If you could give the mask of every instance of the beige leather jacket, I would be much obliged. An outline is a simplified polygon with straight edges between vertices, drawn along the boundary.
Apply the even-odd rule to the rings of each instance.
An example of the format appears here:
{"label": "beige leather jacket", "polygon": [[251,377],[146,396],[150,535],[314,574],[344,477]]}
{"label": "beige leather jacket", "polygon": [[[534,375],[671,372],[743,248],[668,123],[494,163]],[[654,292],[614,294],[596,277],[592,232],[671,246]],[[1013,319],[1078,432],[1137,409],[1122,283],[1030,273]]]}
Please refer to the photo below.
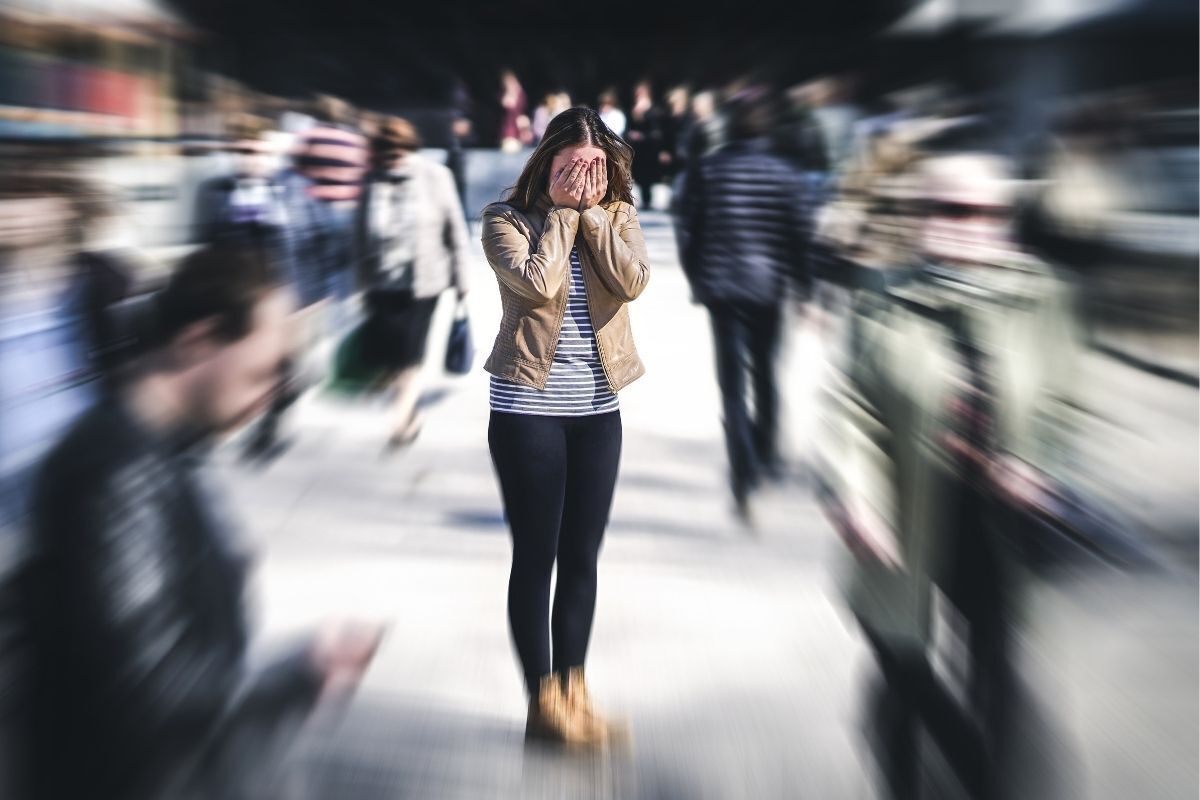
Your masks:
{"label": "beige leather jacket", "polygon": [[649,277],[646,248],[634,207],[622,201],[580,212],[570,208],[554,206],[546,193],[527,214],[505,203],[494,203],[485,208],[482,215],[482,242],[487,259],[498,278],[503,311],[499,333],[485,367],[489,373],[543,390],[548,378],[568,300],[571,248],[577,246],[585,282],[592,324],[595,329],[600,360],[610,387],[615,393],[645,373],[634,343],[626,305],[642,294]]}

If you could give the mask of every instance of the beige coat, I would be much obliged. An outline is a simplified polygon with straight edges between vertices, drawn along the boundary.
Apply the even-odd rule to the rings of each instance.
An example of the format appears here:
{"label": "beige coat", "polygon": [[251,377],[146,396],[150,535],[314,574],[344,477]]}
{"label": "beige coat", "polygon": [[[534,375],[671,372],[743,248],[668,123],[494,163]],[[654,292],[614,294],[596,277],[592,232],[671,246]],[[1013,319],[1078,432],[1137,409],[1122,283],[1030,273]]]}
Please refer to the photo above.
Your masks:
{"label": "beige coat", "polygon": [[605,208],[593,207],[581,213],[574,209],[554,206],[545,195],[527,214],[505,203],[495,203],[484,209],[482,217],[482,242],[486,257],[497,277],[503,309],[500,329],[485,367],[489,373],[543,390],[548,378],[568,300],[571,248],[577,247],[586,286],[591,320],[596,333],[599,357],[610,388],[616,393],[646,371],[635,347],[627,305],[641,295],[649,278],[648,256],[635,209],[627,203],[617,202]]}

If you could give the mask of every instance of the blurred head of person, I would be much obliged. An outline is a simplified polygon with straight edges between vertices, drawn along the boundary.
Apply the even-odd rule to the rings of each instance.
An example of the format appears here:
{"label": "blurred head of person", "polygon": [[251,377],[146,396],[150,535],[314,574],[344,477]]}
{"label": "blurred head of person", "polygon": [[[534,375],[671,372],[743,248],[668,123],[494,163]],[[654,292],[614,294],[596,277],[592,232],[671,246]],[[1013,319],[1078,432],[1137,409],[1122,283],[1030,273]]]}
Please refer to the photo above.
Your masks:
{"label": "blurred head of person", "polygon": [[635,84],[633,94],[635,107],[645,107],[653,104],[653,89],[650,80],[641,80]]}
{"label": "blurred head of person", "polygon": [[372,155],[376,167],[385,171],[397,168],[412,154],[422,148],[422,140],[415,126],[409,121],[400,117],[389,117],[381,122],[372,143]]}
{"label": "blurred head of person", "polygon": [[697,93],[692,99],[691,106],[694,117],[698,120],[707,120],[713,118],[716,112],[716,97],[713,91],[705,90]]}
{"label": "blurred head of person", "polygon": [[319,94],[314,97],[312,108],[312,115],[318,122],[331,125],[350,126],[354,124],[354,111],[351,105],[344,100],[335,96],[327,94]]}
{"label": "blurred head of person", "polygon": [[565,91],[561,91],[556,94],[552,103],[552,109],[557,113],[564,111],[571,107],[572,101],[569,93]]}
{"label": "blurred head of person", "polygon": [[281,283],[275,269],[263,249],[246,246],[209,245],[187,256],[173,273],[155,301],[155,346],[147,356],[141,381],[152,381],[160,388],[156,395],[163,399],[157,410],[164,427],[182,427],[206,434],[216,434],[236,428],[266,407],[279,385],[285,361],[291,350],[289,317],[293,300]]}
{"label": "blurred head of person", "polygon": [[678,117],[683,116],[688,113],[690,102],[690,92],[687,86],[676,86],[669,91],[667,98],[668,103],[672,115]]}
{"label": "blurred head of person", "polygon": [[72,180],[62,176],[42,171],[34,165],[28,164],[0,164],[0,255],[33,248],[65,244],[76,240],[76,209],[73,202]]}
{"label": "blurred head of person", "polygon": [[610,88],[601,93],[598,99],[598,110],[602,113],[613,109],[618,106],[618,96],[616,91]]}
{"label": "blurred head of person", "polygon": [[247,115],[242,115],[232,120],[228,127],[228,150],[234,157],[234,170],[238,176],[261,178],[267,176],[274,168],[274,149],[269,139],[270,126],[264,119]]}
{"label": "blurred head of person", "polygon": [[760,86],[747,86],[731,96],[725,107],[727,122],[727,136],[734,141],[750,140],[767,136],[773,132],[776,121],[776,115],[773,99],[768,89]]}
{"label": "blurred head of person", "polygon": [[926,214],[920,245],[926,257],[948,264],[974,265],[999,264],[1013,252],[1013,221],[1018,185],[1009,159],[992,152],[938,153],[925,158],[921,166],[920,183]]}
{"label": "blurred head of person", "polygon": [[585,107],[573,107],[557,115],[549,124],[542,139],[528,160],[517,182],[509,194],[508,200],[523,210],[533,208],[537,201],[548,192],[554,173],[578,157],[587,161],[602,156],[606,162],[608,189],[600,204],[604,206],[619,201],[632,204],[631,178],[632,148],[607,126],[596,111]]}

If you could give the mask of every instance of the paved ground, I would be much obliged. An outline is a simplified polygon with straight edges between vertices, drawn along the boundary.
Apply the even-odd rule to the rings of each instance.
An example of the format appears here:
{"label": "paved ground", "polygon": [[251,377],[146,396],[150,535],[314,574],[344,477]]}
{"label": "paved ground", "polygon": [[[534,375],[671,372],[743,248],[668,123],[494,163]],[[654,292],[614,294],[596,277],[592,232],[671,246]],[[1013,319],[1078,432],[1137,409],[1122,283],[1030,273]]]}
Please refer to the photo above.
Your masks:
{"label": "paved ground", "polygon": [[[622,394],[626,446],[612,524],[601,564],[601,588],[589,667],[595,694],[605,707],[633,722],[633,747],[604,756],[568,757],[522,745],[524,700],[504,616],[509,547],[486,447],[486,375],[430,380],[430,422],[413,450],[389,459],[380,457],[385,422],[380,408],[316,398],[299,409],[296,446],[265,472],[249,471],[224,455],[222,468],[265,551],[260,573],[261,622],[271,637],[281,637],[329,614],[381,617],[390,623],[389,635],[354,705],[342,716],[324,721],[298,755],[298,793],[317,798],[750,798],[867,798],[873,796],[859,697],[871,664],[832,587],[838,546],[807,493],[802,458],[820,352],[814,337],[794,330],[787,345],[788,449],[796,458],[795,481],[763,499],[754,535],[732,522],[723,481],[723,455],[706,317],[688,301],[665,217],[650,213],[645,221],[655,276],[632,316],[648,374]],[[1195,797],[1197,792],[1197,596],[1194,563],[1167,575],[1125,577],[1089,572],[1031,592],[1022,661],[1029,688],[1029,764],[1023,797]],[[1150,390],[1166,422],[1149,432],[1111,422],[1139,444],[1137,464],[1154,463],[1161,446],[1174,457],[1172,477],[1147,482],[1158,505],[1142,515],[1195,538],[1195,447],[1196,420],[1194,391],[1176,396]],[[486,351],[500,308],[481,255],[470,305],[479,348]],[[1116,417],[1137,419],[1142,397],[1109,402]],[[442,308],[431,341],[441,342],[450,309]],[[1102,366],[1103,379],[1121,385],[1121,376]]]}

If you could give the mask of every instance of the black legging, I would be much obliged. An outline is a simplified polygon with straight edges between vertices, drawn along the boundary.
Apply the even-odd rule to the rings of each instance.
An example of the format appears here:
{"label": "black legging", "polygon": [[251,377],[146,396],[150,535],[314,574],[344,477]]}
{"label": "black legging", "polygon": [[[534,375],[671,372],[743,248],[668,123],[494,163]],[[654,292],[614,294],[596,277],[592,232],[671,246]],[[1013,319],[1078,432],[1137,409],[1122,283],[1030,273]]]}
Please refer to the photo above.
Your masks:
{"label": "black legging", "polygon": [[[584,664],[593,620],[597,585],[597,561],[613,497],[622,440],[620,412],[570,418],[491,412],[489,444],[502,493],[513,542],[513,555],[508,594],[509,623],[528,690],[535,695],[541,676]],[[550,578],[557,559],[558,574],[552,616],[550,612]],[[551,630],[553,637],[553,661],[551,657]]]}

